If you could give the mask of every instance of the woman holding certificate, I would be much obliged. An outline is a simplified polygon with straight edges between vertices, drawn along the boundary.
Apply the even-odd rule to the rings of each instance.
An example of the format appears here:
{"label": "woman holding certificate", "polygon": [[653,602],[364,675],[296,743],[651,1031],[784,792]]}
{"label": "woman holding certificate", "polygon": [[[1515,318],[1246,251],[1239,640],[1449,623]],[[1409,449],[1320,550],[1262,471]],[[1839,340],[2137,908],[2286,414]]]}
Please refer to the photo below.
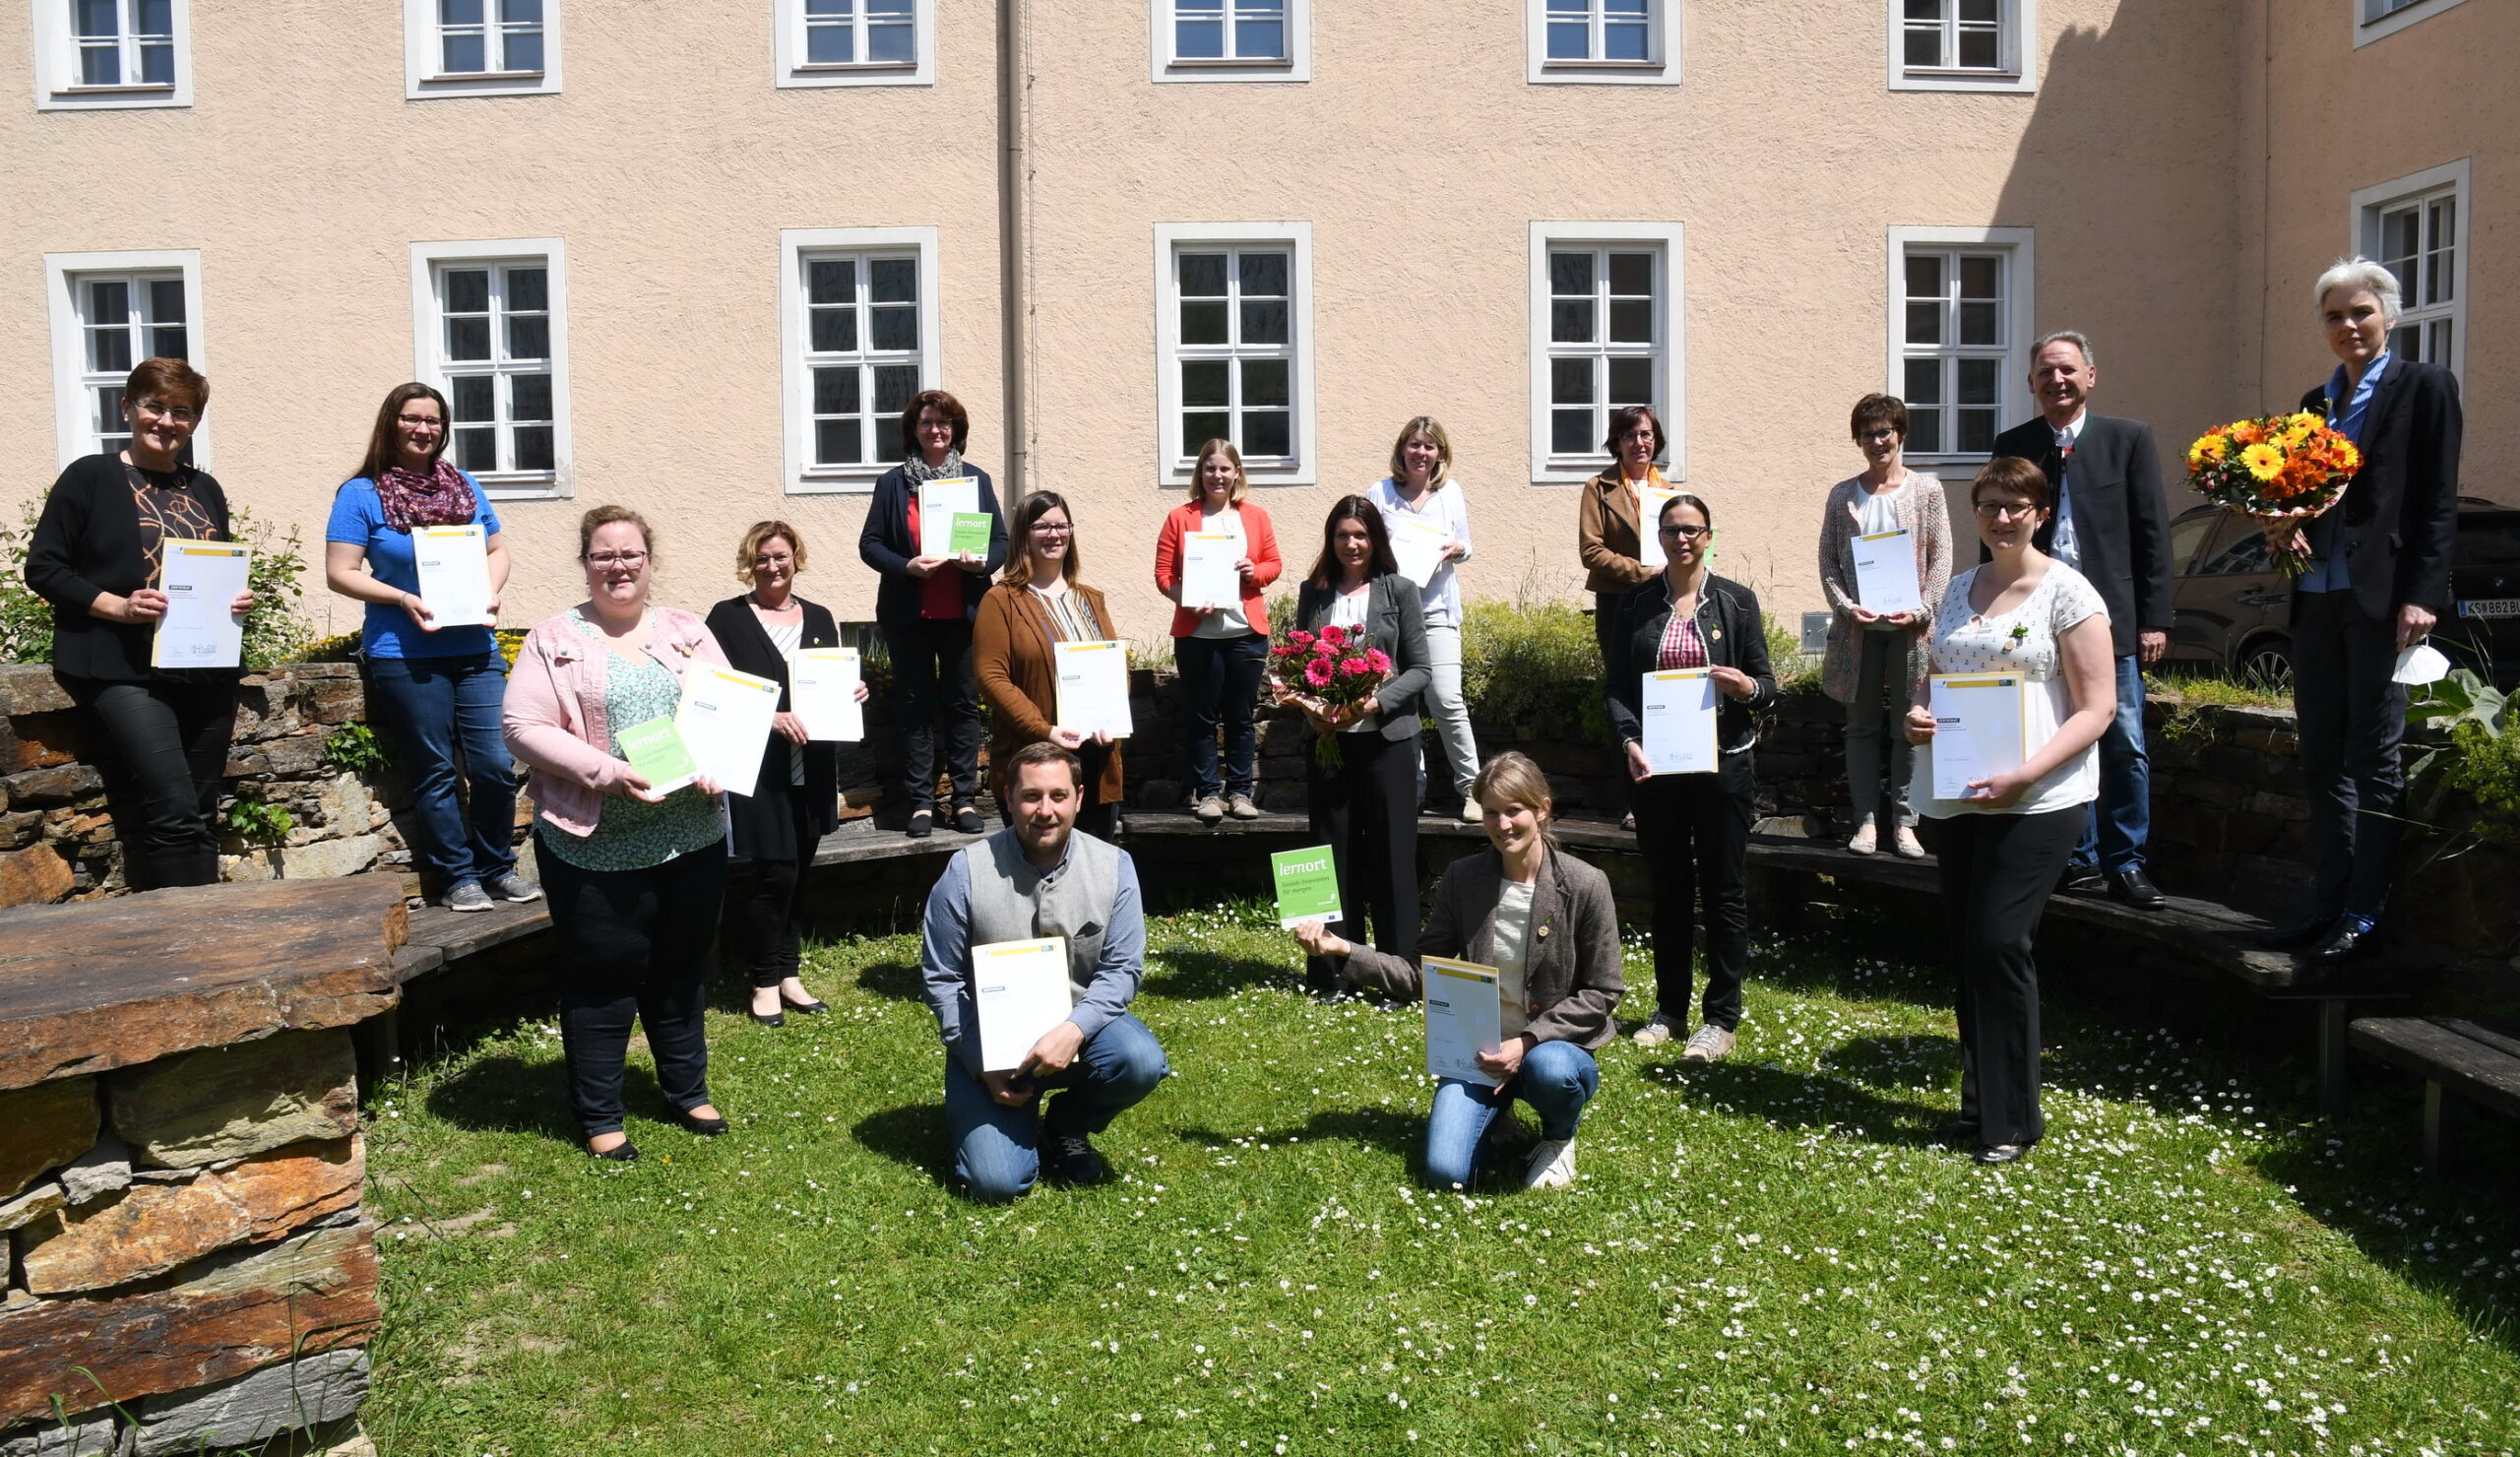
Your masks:
{"label": "woman holding certificate", "polygon": [[137,890],[212,883],[219,879],[215,814],[233,726],[241,655],[233,650],[197,655],[212,661],[195,667],[160,666],[159,636],[179,623],[225,629],[229,639],[254,602],[250,591],[218,592],[223,611],[174,601],[191,585],[170,580],[167,542],[230,540],[228,508],[220,482],[185,460],[186,448],[206,408],[209,382],[180,358],[152,357],[135,367],[120,388],[96,392],[126,424],[123,446],[74,461],[51,486],[30,543],[25,568],[26,583],[53,606],[52,664],[61,686],[100,729],[128,884]]}
{"label": "woman holding certificate", "polygon": [[1423,697],[1425,716],[1432,720],[1459,800],[1459,816],[1466,823],[1478,823],[1481,814],[1469,787],[1480,767],[1472,726],[1463,694],[1461,645],[1462,607],[1454,564],[1470,560],[1473,549],[1464,489],[1450,475],[1453,455],[1447,432],[1434,418],[1421,415],[1409,420],[1393,444],[1390,475],[1369,487],[1368,498],[1382,511],[1402,573],[1419,586],[1426,615],[1429,684]]}
{"label": "woman holding certificate", "polygon": [[1618,610],[1606,695],[1611,722],[1621,740],[1636,798],[1639,841],[1652,881],[1658,1012],[1634,1035],[1638,1046],[1657,1047],[1685,1030],[1693,980],[1696,903],[1702,893],[1708,924],[1708,971],[1700,1028],[1685,1041],[1684,1061],[1714,1061],[1732,1051],[1742,1011],[1741,984],[1748,957],[1746,859],[1757,792],[1751,753],[1757,736],[1756,712],[1777,698],[1758,602],[1749,589],[1709,571],[1715,535],[1707,502],[1683,491],[1664,503],[1655,519],[1666,568],[1623,598]]}
{"label": "woman holding certificate", "polygon": [[[1667,447],[1657,412],[1649,406],[1629,406],[1610,412],[1606,448],[1613,464],[1582,487],[1579,503],[1579,557],[1587,573],[1586,590],[1594,595],[1594,624],[1606,674],[1612,670],[1619,604],[1626,594],[1654,578],[1664,564],[1658,539],[1647,526],[1672,492],[1657,466]],[[1637,829],[1637,817],[1632,811],[1624,817],[1623,828]]]}
{"label": "woman holding certificate", "polygon": [[[1082,762],[1086,802],[1076,827],[1104,841],[1112,838],[1123,793],[1122,746],[1108,728],[1079,728],[1084,705],[1062,702],[1058,643],[1109,643],[1115,623],[1100,591],[1077,580],[1080,568],[1072,516],[1062,496],[1047,491],[1026,495],[1011,529],[1017,552],[1002,581],[982,598],[975,627],[975,670],[997,727],[990,755],[1001,807],[1009,790],[1001,769],[1023,745],[1047,740],[1075,753]],[[1125,649],[1114,647],[1120,671],[1118,692],[1126,694]]]}
{"label": "woman holding certificate", "polygon": [[[1188,705],[1193,815],[1211,828],[1228,816],[1249,821],[1262,813],[1255,800],[1256,704],[1270,644],[1264,593],[1284,570],[1270,518],[1257,504],[1247,502],[1248,486],[1237,448],[1226,439],[1211,439],[1202,446],[1193,474],[1189,501],[1166,514],[1157,542],[1155,576],[1159,590],[1176,603],[1171,636]],[[1225,749],[1221,768],[1217,741],[1223,725]]]}
{"label": "woman holding certificate", "polygon": [[1857,402],[1850,425],[1867,469],[1831,488],[1824,511],[1818,550],[1819,577],[1832,610],[1822,689],[1846,706],[1846,761],[1855,824],[1847,849],[1858,855],[1874,854],[1885,828],[1899,856],[1922,857],[1908,797],[1912,764],[1910,745],[1894,726],[1924,685],[1931,604],[1940,601],[1951,569],[1949,510],[1939,479],[1907,470],[1902,459],[1910,418],[1901,399],[1873,393]]}
{"label": "woman holding certificate", "polygon": [[[1499,1113],[1518,1098],[1531,1106],[1542,1121],[1542,1137],[1522,1172],[1526,1187],[1564,1187],[1575,1177],[1574,1141],[1583,1111],[1600,1085],[1595,1052],[1615,1035],[1613,1013],[1625,989],[1613,891],[1602,870],[1560,852],[1549,830],[1553,806],[1545,776],[1530,758],[1510,750],[1491,759],[1473,782],[1490,848],[1448,865],[1415,950],[1421,956],[1465,961],[1496,972],[1498,1045],[1474,1052],[1475,1067],[1488,1082],[1447,1077],[1438,1080],[1426,1135],[1424,1179],[1435,1189],[1468,1189]],[[1425,972],[1414,960],[1351,943],[1320,920],[1297,924],[1295,937],[1312,956],[1339,962],[1346,979],[1403,999],[1421,996]]]}
{"label": "woman holding certificate", "polygon": [[990,578],[1007,560],[1007,534],[989,475],[962,458],[969,432],[969,414],[953,396],[938,389],[915,394],[899,420],[908,459],[878,479],[860,532],[860,558],[881,574],[875,610],[894,672],[902,727],[906,834],[914,839],[931,835],[935,821],[937,723],[943,721],[952,824],[963,833],[979,833],[977,759],[981,733],[973,659],[973,621]]}
{"label": "woman holding certificate", "polygon": [[[360,639],[371,711],[409,767],[412,798],[411,849],[425,891],[458,912],[488,912],[495,900],[531,902],[543,892],[517,872],[513,834],[518,784],[500,727],[508,665],[491,632],[511,564],[497,515],[472,478],[444,457],[450,439],[448,403],[436,389],[417,381],[395,387],[380,406],[360,470],[338,489],[327,530],[325,577],[333,592],[366,603]],[[470,800],[458,796],[459,755]]]}
{"label": "woman holding certificate", "polygon": [[649,602],[655,559],[645,519],[627,508],[602,505],[583,516],[580,534],[589,600],[533,627],[521,648],[504,704],[505,742],[533,771],[527,790],[537,806],[536,850],[563,957],[559,1015],[574,1110],[590,1155],[616,1162],[639,1156],[623,1130],[623,1068],[634,1022],[644,1026],[660,1086],[680,1127],[709,1137],[727,1131],[706,1089],[705,972],[727,875],[726,820],[718,785],[693,773],[674,725],[685,677],[708,665],[726,666],[725,655],[699,616]]}
{"label": "woman holding certificate", "polygon": [[2044,1133],[2039,1101],[2040,1030],[2034,941],[2042,915],[2100,787],[2096,744],[2116,712],[2113,648],[2103,600],[2088,581],[2033,544],[2053,506],[2048,481],[2038,464],[1999,456],[1978,474],[1970,498],[1988,560],[1951,580],[1933,616],[1929,688],[1908,713],[1905,733],[1920,750],[1911,800],[1919,812],[1939,822],[1936,848],[1943,905],[1960,980],[1956,1013],[1963,1051],[1961,1117],[1945,1136],[1975,1142],[1977,1163],[1998,1165],[2019,1160]]}
{"label": "woman holding certificate", "polygon": [[[1429,677],[1422,601],[1414,584],[1398,574],[1381,514],[1364,496],[1341,497],[1325,521],[1323,548],[1298,595],[1296,628],[1312,635],[1333,626],[1384,653],[1391,661],[1390,674],[1371,694],[1342,709],[1298,699],[1318,739],[1306,757],[1311,836],[1334,849],[1344,916],[1333,928],[1349,942],[1364,941],[1369,918],[1374,947],[1404,960],[1414,959],[1418,899],[1415,780],[1418,701]],[[1306,984],[1319,995],[1338,994],[1337,969],[1332,959],[1315,956],[1307,968]]]}
{"label": "woman holding certificate", "polygon": [[[750,1017],[764,1026],[782,1027],[788,1010],[807,1016],[828,1010],[799,981],[804,876],[820,841],[839,827],[836,738],[818,737],[799,714],[789,670],[798,654],[840,648],[839,629],[829,609],[794,595],[794,579],[806,569],[806,547],[796,528],[776,520],[758,523],[747,532],[736,553],[736,573],[751,589],[713,606],[705,624],[735,669],[779,683],[780,703],[754,784],[728,801],[732,865],[724,923],[727,947],[751,972]],[[868,693],[861,677],[855,691],[861,703]]]}

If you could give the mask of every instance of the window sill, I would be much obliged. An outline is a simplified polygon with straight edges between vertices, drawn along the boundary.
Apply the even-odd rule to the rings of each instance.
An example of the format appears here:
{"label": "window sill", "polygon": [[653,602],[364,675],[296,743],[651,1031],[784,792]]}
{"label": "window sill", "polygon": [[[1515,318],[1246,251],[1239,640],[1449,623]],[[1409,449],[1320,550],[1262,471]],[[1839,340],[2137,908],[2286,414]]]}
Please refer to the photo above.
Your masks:
{"label": "window sill", "polygon": [[157,84],[95,85],[80,85],[58,88],[51,94],[57,97],[68,98],[114,95],[172,95],[178,88],[172,83]]}
{"label": "window sill", "polygon": [[556,498],[562,495],[557,474],[549,472],[509,472],[505,473],[472,473],[475,481],[486,490],[508,496]]}
{"label": "window sill", "polygon": [[487,83],[540,81],[546,78],[547,73],[540,70],[513,71],[460,73],[439,73],[423,78],[422,85],[470,85]]}
{"label": "window sill", "polygon": [[825,76],[832,75],[914,73],[919,68],[916,61],[898,62],[806,63],[791,67],[792,74]]}
{"label": "window sill", "polygon": [[1543,60],[1544,71],[1577,73],[1599,71],[1650,72],[1667,69],[1669,63],[1661,60],[1581,60],[1560,58]]}
{"label": "window sill", "polygon": [[787,485],[787,494],[862,493],[872,492],[879,478],[890,467],[869,467],[861,470],[826,468],[807,471]]}
{"label": "window sill", "polygon": [[1292,59],[1284,57],[1246,58],[1176,58],[1166,61],[1167,69],[1178,70],[1292,70],[1293,66]]}

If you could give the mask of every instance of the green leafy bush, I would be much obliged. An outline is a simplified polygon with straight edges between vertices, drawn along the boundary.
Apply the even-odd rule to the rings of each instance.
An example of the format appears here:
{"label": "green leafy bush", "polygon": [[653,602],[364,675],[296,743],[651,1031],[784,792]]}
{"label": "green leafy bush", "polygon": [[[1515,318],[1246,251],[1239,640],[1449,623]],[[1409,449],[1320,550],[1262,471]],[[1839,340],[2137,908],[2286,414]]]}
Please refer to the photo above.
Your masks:
{"label": "green leafy bush", "polygon": [[1474,720],[1505,725],[1543,736],[1578,734],[1591,741],[1606,741],[1609,735],[1598,644],[1591,616],[1569,601],[1528,598],[1514,601],[1489,600],[1465,602],[1462,639],[1464,694]]}
{"label": "green leafy bush", "polygon": [[361,774],[379,771],[391,766],[391,755],[385,742],[367,723],[354,721],[341,725],[327,739],[324,756],[326,764],[345,772]]}
{"label": "green leafy bush", "polygon": [[2438,855],[2454,854],[2468,843],[2520,845],[2520,736],[2510,732],[2510,697],[2470,669],[2459,667],[2410,698],[2407,727],[2420,750],[2409,771],[2410,801],[2417,819],[2439,836],[2450,795],[2462,795],[2474,809],[2474,822],[2448,835]]}
{"label": "green leafy bush", "polygon": [[251,844],[273,845],[282,842],[296,824],[293,813],[284,805],[268,801],[259,790],[248,788],[240,791],[220,816],[220,827],[233,837]]}
{"label": "green leafy bush", "polygon": [[[313,634],[302,606],[303,543],[294,527],[278,538],[245,508],[237,506],[230,515],[234,539],[253,547],[247,585],[259,601],[244,626],[243,657],[246,667],[259,669],[294,660]],[[38,664],[51,661],[53,606],[33,593],[25,580],[26,559],[41,502],[26,504],[17,528],[0,529],[0,661]]]}
{"label": "green leafy bush", "polygon": [[32,532],[40,513],[40,502],[28,502],[16,528],[0,529],[0,663],[46,663],[51,657],[52,605],[36,595],[25,580],[24,569]]}

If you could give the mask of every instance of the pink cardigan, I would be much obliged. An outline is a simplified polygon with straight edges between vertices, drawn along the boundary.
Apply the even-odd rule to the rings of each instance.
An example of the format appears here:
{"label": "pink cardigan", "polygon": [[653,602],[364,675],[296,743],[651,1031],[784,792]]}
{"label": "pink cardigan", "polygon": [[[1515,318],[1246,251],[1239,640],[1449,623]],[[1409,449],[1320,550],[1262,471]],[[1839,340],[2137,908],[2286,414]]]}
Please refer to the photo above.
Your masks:
{"label": "pink cardigan", "polygon": [[[611,736],[605,708],[607,646],[583,635],[565,612],[537,623],[525,640],[510,675],[503,703],[504,736],[510,752],[533,768],[527,788],[544,822],[581,839],[595,832],[606,792],[631,772],[628,764],[607,752]],[[729,666],[722,650],[699,616],[676,608],[656,605],[654,633],[645,651],[679,680],[695,660]]]}

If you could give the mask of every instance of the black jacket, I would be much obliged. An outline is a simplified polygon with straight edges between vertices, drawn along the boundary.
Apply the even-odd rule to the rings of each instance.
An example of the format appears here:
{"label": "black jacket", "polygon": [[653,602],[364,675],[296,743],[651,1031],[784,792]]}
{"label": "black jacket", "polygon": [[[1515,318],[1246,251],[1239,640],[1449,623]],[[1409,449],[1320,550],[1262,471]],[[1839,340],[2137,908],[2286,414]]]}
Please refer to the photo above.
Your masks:
{"label": "black jacket", "polygon": [[[1393,662],[1393,676],[1375,692],[1381,717],[1380,737],[1393,741],[1413,740],[1418,733],[1418,701],[1431,680],[1421,595],[1417,585],[1392,572],[1371,579],[1364,627],[1369,644],[1384,651]],[[1335,593],[1307,580],[1298,591],[1295,627],[1315,632],[1328,621]]]}
{"label": "black jacket", "polygon": [[[2338,514],[2334,537],[2349,562],[2357,607],[2368,618],[2391,619],[2399,606],[2414,602],[2447,614],[2464,417],[2457,379],[2446,367],[2393,356],[2367,407],[2361,449],[2363,464],[2332,511]],[[2300,409],[2329,416],[2325,384],[2304,394]],[[2293,606],[2298,613],[2301,596],[2297,590]]]}
{"label": "black jacket", "polygon": [[[879,478],[869,503],[860,538],[860,559],[881,574],[876,603],[877,622],[889,632],[915,626],[926,582],[909,573],[907,564],[919,553],[908,526],[908,508],[914,495],[905,467],[897,466]],[[958,567],[941,568],[963,577],[964,620],[969,623],[976,613],[976,605],[1007,559],[1009,534],[988,473],[967,462],[964,469],[976,479],[979,508],[993,519],[983,573],[965,573]]]}
{"label": "black jacket", "polygon": [[[152,625],[107,623],[90,615],[88,607],[101,592],[125,597],[153,584],[141,540],[140,516],[129,485],[128,469],[115,455],[99,453],[73,462],[52,485],[30,544],[24,575],[31,589],[54,605],[53,665],[61,673],[108,681],[145,681],[158,675],[151,665],[155,629]],[[190,489],[199,495],[216,525],[214,539],[231,539],[229,511],[220,485],[207,473],[186,466]]]}
{"label": "black jacket", "polygon": [[[836,743],[816,740],[803,745],[804,784],[790,784],[790,742],[773,730],[769,737],[751,793],[727,796],[733,855],[739,858],[810,859],[814,844],[798,844],[800,810],[803,829],[815,843],[838,828]],[[788,665],[741,595],[716,603],[707,615],[707,626],[734,669],[778,681],[782,687],[779,710],[791,712]],[[822,648],[843,646],[831,611],[799,598],[804,619],[799,648]]]}
{"label": "black jacket", "polygon": [[[2173,623],[2173,564],[2169,541],[2169,515],[2156,441],[2147,423],[2087,412],[2067,473],[2066,491],[2083,575],[2103,597],[2110,623],[2113,653],[2120,658],[2138,653],[2141,630],[2167,631]],[[2039,465],[2054,490],[2061,461],[2052,429],[2042,416],[2007,430],[1995,442],[1993,454],[2027,459]],[[2053,515],[2034,539],[2041,551],[2051,551],[2055,522]],[[1980,561],[1989,559],[1982,543]]]}
{"label": "black jacket", "polygon": [[[1756,714],[1780,696],[1767,653],[1763,618],[1755,594],[1739,584],[1710,573],[1700,591],[1696,620],[1706,644],[1710,665],[1737,668],[1751,678],[1756,689],[1748,700],[1721,696],[1718,721],[1720,746],[1727,755],[1745,753],[1756,742]],[[1612,635],[1606,696],[1614,733],[1620,744],[1642,738],[1642,675],[1655,665],[1672,613],[1668,576],[1660,574],[1628,591],[1620,600]]]}

